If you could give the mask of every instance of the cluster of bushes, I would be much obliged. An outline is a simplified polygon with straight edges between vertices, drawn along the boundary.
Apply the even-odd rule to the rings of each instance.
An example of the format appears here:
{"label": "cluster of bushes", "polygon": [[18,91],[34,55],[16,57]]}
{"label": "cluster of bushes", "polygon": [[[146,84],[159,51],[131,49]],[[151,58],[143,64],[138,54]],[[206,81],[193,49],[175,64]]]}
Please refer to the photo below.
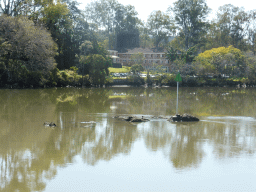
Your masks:
{"label": "cluster of bushes", "polygon": [[29,71],[21,67],[19,71],[12,71],[8,73],[2,72],[4,73],[0,73],[0,86],[6,88],[32,88],[53,87],[58,86],[56,87],[69,86],[67,85],[74,86],[80,86],[84,83],[85,85],[88,84],[88,77],[86,76],[82,79],[82,75],[78,75],[76,67],[71,67],[70,69],[62,70],[57,69],[59,68],[55,68],[46,74],[45,74],[41,72],[37,72]]}
{"label": "cluster of bushes", "polygon": [[[180,82],[180,86],[187,87],[209,86],[220,86],[218,87],[227,86],[235,86],[244,84],[249,85],[255,85],[255,81],[252,81],[247,78],[242,77],[240,78],[229,78],[217,76],[210,77],[208,76],[192,76],[186,75],[188,76],[182,76],[182,82]],[[123,84],[135,86],[141,86],[145,85],[150,86],[169,86],[173,87],[177,86],[177,83],[175,79],[176,75],[167,73],[162,73],[164,74],[158,75],[155,77],[150,77],[148,74],[147,77],[141,77],[138,75],[131,75],[126,79],[120,79],[120,81],[114,81],[108,82],[108,85],[112,85]]]}

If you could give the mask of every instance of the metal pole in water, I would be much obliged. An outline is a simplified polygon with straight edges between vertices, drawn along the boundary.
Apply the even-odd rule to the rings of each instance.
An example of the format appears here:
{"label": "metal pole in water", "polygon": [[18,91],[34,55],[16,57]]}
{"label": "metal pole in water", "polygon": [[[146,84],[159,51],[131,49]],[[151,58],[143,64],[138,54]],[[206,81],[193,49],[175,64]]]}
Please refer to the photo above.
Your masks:
{"label": "metal pole in water", "polygon": [[176,116],[178,113],[178,94],[179,86],[179,82],[177,80],[177,98],[176,111]]}
{"label": "metal pole in water", "polygon": [[179,82],[183,81],[182,80],[181,76],[180,75],[179,71],[178,70],[178,74],[177,74],[175,79],[177,82],[177,98],[176,111],[176,115],[178,115],[178,96],[179,86]]}

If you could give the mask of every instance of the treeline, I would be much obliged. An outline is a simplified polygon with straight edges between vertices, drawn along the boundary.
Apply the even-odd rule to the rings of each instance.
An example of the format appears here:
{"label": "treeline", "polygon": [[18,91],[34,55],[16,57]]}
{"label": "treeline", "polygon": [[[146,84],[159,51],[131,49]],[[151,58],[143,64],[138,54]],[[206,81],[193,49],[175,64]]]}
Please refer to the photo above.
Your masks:
{"label": "treeline", "polygon": [[88,23],[92,26],[94,31],[101,36],[101,42],[104,42],[105,47],[109,49],[116,49],[117,41],[116,35],[124,33],[139,31],[139,42],[141,47],[147,47],[164,48],[171,46],[176,49],[186,50],[196,45],[200,52],[213,48],[222,47],[226,47],[231,45],[243,51],[250,50],[255,53],[256,15],[256,10],[246,11],[242,8],[227,4],[219,7],[216,17],[211,20],[208,17],[211,11],[207,5],[205,0],[178,0],[168,7],[167,12],[157,11],[153,11],[148,17],[145,23],[138,18],[138,14],[132,5],[125,6],[114,0],[98,0],[92,2],[85,7],[85,12]]}
{"label": "treeline", "polygon": [[78,7],[78,2],[66,0],[58,1],[47,0],[37,1],[15,0],[6,1],[0,0],[0,7],[0,87],[38,87],[53,86],[80,85],[83,83],[88,84],[104,84],[105,76],[108,75],[108,68],[111,64],[110,60],[107,56],[107,51],[100,42],[98,36],[92,28],[87,22],[85,16]]}
{"label": "treeline", "polygon": [[[232,73],[227,74],[243,77],[250,77],[255,76],[247,71],[255,68],[255,57],[256,27],[255,23],[256,11],[246,11],[242,8],[231,5],[224,5],[219,8],[215,19],[208,20],[210,9],[207,5],[205,0],[178,0],[168,7],[167,12],[153,11],[149,16],[146,23],[140,20],[134,6],[121,4],[116,0],[98,0],[87,4],[84,10],[79,10],[77,1],[65,0],[54,1],[50,0],[31,1],[23,0],[0,0],[0,87],[7,87],[11,86],[22,87],[62,86],[71,85],[104,85],[108,80],[108,67],[111,66],[111,61],[106,50],[113,49],[124,51],[129,48],[138,47],[149,47],[158,50],[168,49],[168,57],[171,62],[170,68],[175,72],[179,70],[184,71],[186,75],[208,73],[221,74],[229,70],[218,70],[234,65],[232,58],[239,58],[229,54],[229,64],[225,64],[228,57],[224,54],[210,58],[205,62],[196,57],[200,53],[215,48],[232,46],[240,50],[245,57],[244,63],[231,67]],[[221,67],[217,68],[216,61]]]}

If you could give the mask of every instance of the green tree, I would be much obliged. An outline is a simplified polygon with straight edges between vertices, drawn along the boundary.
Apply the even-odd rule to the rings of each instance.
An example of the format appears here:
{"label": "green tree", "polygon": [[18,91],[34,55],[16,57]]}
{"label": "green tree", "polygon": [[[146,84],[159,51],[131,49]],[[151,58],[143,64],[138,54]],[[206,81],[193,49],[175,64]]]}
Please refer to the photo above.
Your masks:
{"label": "green tree", "polygon": [[113,41],[111,37],[114,32],[115,28],[115,24],[118,24],[118,22],[115,22],[115,18],[117,7],[121,6],[120,5],[116,0],[99,0],[89,3],[85,8],[85,17],[90,24],[95,24],[94,31],[103,34],[108,40],[108,49],[110,49],[114,46],[115,42]]}
{"label": "green tree", "polygon": [[247,22],[249,18],[248,14],[243,10],[243,8],[236,7],[230,4],[226,4],[226,5],[219,7],[217,15],[217,25],[219,29],[220,36],[219,41],[219,46],[227,46],[232,45],[237,48],[244,50],[246,49],[244,43],[245,45],[244,39],[247,34],[247,31],[249,23]]}
{"label": "green tree", "polygon": [[154,47],[155,46],[158,50],[160,42],[162,42],[162,40],[165,45],[168,43],[168,37],[172,36],[176,33],[174,23],[168,15],[160,11],[153,11],[149,16],[147,21],[148,31],[149,29],[149,34],[153,36]]}
{"label": "green tree", "polygon": [[195,54],[196,46],[192,46],[194,47],[190,47],[187,51],[175,49],[172,47],[170,47],[167,49],[166,56],[167,59],[172,62],[176,60],[183,60],[184,63],[191,63],[195,57]]}
{"label": "green tree", "polygon": [[69,43],[70,39],[66,34],[71,33],[72,25],[72,20],[69,15],[70,13],[66,3],[62,3],[59,1],[56,3],[49,3],[43,6],[43,8],[41,12],[42,17],[41,21],[45,24],[47,28],[51,33],[53,38],[57,44],[58,46],[58,55],[56,58],[58,68],[61,69],[69,68],[71,67],[69,62],[67,58],[70,58],[65,56],[70,54],[69,53],[69,47],[71,43]]}
{"label": "green tree", "polygon": [[94,35],[90,32],[88,23],[86,22],[82,12],[78,7],[79,3],[75,0],[63,0],[59,1],[45,0],[40,1],[28,1],[28,6],[30,7],[29,12],[27,16],[37,24],[45,25],[51,33],[53,38],[58,46],[58,56],[56,56],[56,60],[58,65],[58,68],[63,69],[68,69],[72,66],[75,66],[78,62],[75,55],[79,53],[79,45],[86,40],[92,41]]}
{"label": "green tree", "polygon": [[248,38],[249,48],[254,54],[255,56],[256,50],[256,12],[255,10],[248,12],[249,17],[249,21],[248,21],[250,24],[248,28]]}
{"label": "green tree", "polygon": [[142,71],[144,71],[144,69],[142,65],[140,64],[134,64],[136,65],[132,65],[130,69],[130,71],[134,73],[134,74],[138,73]]}
{"label": "green tree", "polygon": [[256,58],[255,54],[251,51],[247,51],[245,54],[246,61],[247,63],[247,67],[246,74],[249,79],[249,80],[253,80],[255,83],[256,77]]}
{"label": "green tree", "polygon": [[217,75],[222,74],[226,74],[238,77],[245,76],[246,68],[247,68],[244,54],[239,49],[232,47],[234,46],[230,46],[228,47],[223,47],[215,48],[211,49],[199,54],[195,59],[194,65],[196,70],[196,71],[216,73]]}
{"label": "green tree", "polygon": [[145,59],[144,54],[139,52],[139,53],[132,54],[131,57],[130,57],[134,65],[135,64],[141,64],[139,65],[143,64],[143,63]]}
{"label": "green tree", "polygon": [[133,6],[129,5],[125,6],[119,3],[115,0],[99,0],[92,2],[85,7],[85,17],[90,24],[94,26],[93,30],[98,34],[101,39],[100,42],[108,43],[108,49],[116,48],[117,40],[117,36],[128,33],[138,34],[138,27],[141,23],[137,16],[138,14]]}
{"label": "green tree", "polygon": [[29,72],[34,73],[40,72],[41,73],[46,74],[56,66],[54,57],[57,53],[57,47],[55,43],[52,39],[50,33],[46,29],[41,26],[34,25],[33,21],[28,20],[26,17],[13,17],[2,15],[0,18],[0,60],[3,71],[7,76],[7,81],[14,82]]}
{"label": "green tree", "polygon": [[79,62],[78,67],[84,78],[84,75],[88,75],[90,83],[96,85],[102,85],[104,84],[106,80],[106,76],[108,76],[109,72],[108,68],[111,67],[112,63],[112,59],[108,56],[106,55],[108,54],[104,47],[96,42],[92,42],[85,40],[79,48],[80,50],[79,54],[75,55],[77,56]]}
{"label": "green tree", "polygon": [[152,39],[150,38],[150,34],[149,30],[144,22],[143,24],[139,29],[140,37],[139,35],[140,41],[140,47],[145,48],[153,48],[154,44]]}
{"label": "green tree", "polygon": [[166,54],[166,58],[170,61],[172,62],[179,58],[178,52],[179,50],[172,47],[168,47]]}
{"label": "green tree", "polygon": [[0,0],[0,13],[5,14],[9,16],[17,16],[22,14],[23,11],[23,13],[27,11],[28,11],[29,6],[28,8],[27,4],[30,3],[25,0],[7,0],[9,1],[4,0]]}
{"label": "green tree", "polygon": [[109,60],[105,59],[102,55],[96,54],[92,54],[94,55],[85,56],[81,56],[79,60],[80,63],[83,64],[85,69],[88,73],[90,82],[95,85],[101,85],[105,84],[106,78],[109,74],[108,73],[108,67],[110,67],[110,65]]}
{"label": "green tree", "polygon": [[174,13],[176,22],[179,27],[180,32],[180,36],[183,36],[185,41],[185,50],[189,49],[188,48],[198,44],[202,43],[204,35],[206,34],[206,30],[207,24],[206,18],[210,10],[205,1],[206,0],[179,0],[175,2],[174,1],[174,6],[169,8],[173,13]]}
{"label": "green tree", "polygon": [[194,60],[195,56],[195,54],[196,46],[192,46],[194,47],[190,47],[187,51],[181,51],[181,59],[183,59],[185,63],[190,63]]}

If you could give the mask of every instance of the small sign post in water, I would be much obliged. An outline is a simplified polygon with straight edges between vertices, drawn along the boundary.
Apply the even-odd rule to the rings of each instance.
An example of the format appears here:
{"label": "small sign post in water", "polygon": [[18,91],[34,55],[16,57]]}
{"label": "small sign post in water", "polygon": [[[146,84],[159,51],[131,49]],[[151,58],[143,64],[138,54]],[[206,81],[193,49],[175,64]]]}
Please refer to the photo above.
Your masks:
{"label": "small sign post in water", "polygon": [[180,72],[178,72],[178,74],[176,76],[175,81],[177,81],[177,98],[176,111],[176,115],[178,115],[178,94],[179,86],[179,82],[183,81],[182,80],[181,75],[180,77]]}
{"label": "small sign post in water", "polygon": [[180,115],[178,113],[178,96],[179,86],[179,82],[183,81],[182,80],[180,73],[178,71],[178,74],[176,76],[175,81],[177,81],[177,97],[176,112],[176,116],[172,116],[168,121],[177,122],[184,122],[199,121],[199,119],[198,118],[191,115],[184,113],[186,114]]}

